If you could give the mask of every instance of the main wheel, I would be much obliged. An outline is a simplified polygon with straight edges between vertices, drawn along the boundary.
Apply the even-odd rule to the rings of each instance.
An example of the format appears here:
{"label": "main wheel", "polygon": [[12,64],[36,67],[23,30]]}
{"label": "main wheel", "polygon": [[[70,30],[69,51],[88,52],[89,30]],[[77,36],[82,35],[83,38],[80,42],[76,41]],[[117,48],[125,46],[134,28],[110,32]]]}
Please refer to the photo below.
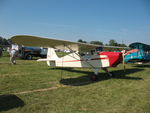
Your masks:
{"label": "main wheel", "polygon": [[113,72],[109,72],[108,75],[109,77],[113,77],[114,75],[114,73]]}
{"label": "main wheel", "polygon": [[96,75],[92,75],[91,78],[92,81],[96,81],[98,79]]}

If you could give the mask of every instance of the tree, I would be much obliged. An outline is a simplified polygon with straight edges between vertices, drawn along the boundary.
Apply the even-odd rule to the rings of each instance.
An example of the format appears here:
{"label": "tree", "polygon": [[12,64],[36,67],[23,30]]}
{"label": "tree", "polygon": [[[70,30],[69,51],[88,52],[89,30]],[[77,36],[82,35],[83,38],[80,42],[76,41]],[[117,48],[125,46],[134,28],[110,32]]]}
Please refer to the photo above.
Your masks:
{"label": "tree", "polygon": [[79,39],[78,42],[84,43],[88,43],[87,42],[82,40],[83,39]]}
{"label": "tree", "polygon": [[0,36],[0,45],[2,46],[6,45],[10,45],[9,42],[10,41]]}
{"label": "tree", "polygon": [[90,44],[101,45],[103,45],[103,42],[97,41],[91,41]]}
{"label": "tree", "polygon": [[109,41],[109,46],[118,46],[118,43],[114,40],[113,39]]}
{"label": "tree", "polygon": [[0,35],[0,45],[3,45],[3,39]]}
{"label": "tree", "polygon": [[118,46],[122,47],[126,47],[128,46],[124,44],[120,44]]}

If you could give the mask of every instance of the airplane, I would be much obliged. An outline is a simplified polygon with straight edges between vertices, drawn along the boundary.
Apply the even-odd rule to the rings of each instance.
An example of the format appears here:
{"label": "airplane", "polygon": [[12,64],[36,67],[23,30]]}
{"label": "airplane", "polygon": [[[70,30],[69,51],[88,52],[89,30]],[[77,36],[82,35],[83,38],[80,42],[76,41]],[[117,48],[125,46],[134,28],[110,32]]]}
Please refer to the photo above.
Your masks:
{"label": "airplane", "polygon": [[[27,46],[43,47],[48,48],[47,57],[46,59],[39,59],[36,61],[46,61],[48,66],[61,67],[80,67],[91,68],[94,72],[94,74],[90,76],[93,81],[97,80],[97,76],[100,69],[102,69],[107,72],[108,76],[113,76],[113,73],[108,71],[107,67],[108,68],[111,67],[115,67],[120,63],[122,62],[124,54],[124,52],[114,52],[102,51],[103,47],[105,47],[105,46],[91,44],[85,43],[74,42],[62,40],[55,39],[49,38],[43,38],[35,36],[23,35],[18,35],[11,37],[11,40],[16,43],[20,45]],[[62,57],[58,57],[55,51],[55,49],[70,51],[70,53],[69,54]],[[106,47],[112,48],[117,48],[113,46],[108,46]],[[123,48],[121,47],[116,47],[119,48]]]}
{"label": "airplane", "polygon": [[136,63],[140,64],[145,63],[150,61],[150,45],[144,44],[145,43],[136,42],[134,43],[132,43],[128,46],[133,49],[129,50],[131,51],[126,52],[124,59],[125,59],[125,63]]}

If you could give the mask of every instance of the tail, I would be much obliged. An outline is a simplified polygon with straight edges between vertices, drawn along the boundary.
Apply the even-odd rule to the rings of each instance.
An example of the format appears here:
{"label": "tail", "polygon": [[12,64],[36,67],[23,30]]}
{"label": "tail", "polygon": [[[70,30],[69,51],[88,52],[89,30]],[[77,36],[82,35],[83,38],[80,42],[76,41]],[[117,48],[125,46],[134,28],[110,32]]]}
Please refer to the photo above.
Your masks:
{"label": "tail", "polygon": [[59,59],[58,56],[57,56],[55,51],[54,48],[48,48],[47,54],[47,58],[45,59],[39,59],[36,61],[47,61],[48,66],[56,66],[56,60]]}
{"label": "tail", "polygon": [[57,56],[55,51],[54,48],[48,48],[47,57],[48,60],[57,60],[58,58],[58,56]]}
{"label": "tail", "polygon": [[47,65],[50,66],[56,66],[56,61],[58,58],[58,56],[57,56],[55,51],[54,48],[48,48],[47,57]]}

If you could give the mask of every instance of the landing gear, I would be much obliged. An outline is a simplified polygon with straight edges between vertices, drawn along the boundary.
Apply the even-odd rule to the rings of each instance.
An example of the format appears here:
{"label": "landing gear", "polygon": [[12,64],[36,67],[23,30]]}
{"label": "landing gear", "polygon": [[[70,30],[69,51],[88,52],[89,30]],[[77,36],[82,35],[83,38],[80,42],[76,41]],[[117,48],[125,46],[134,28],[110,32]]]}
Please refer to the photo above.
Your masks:
{"label": "landing gear", "polygon": [[98,79],[97,75],[92,75],[91,78],[92,81],[96,81]]}
{"label": "landing gear", "polygon": [[113,77],[114,75],[114,73],[113,72],[109,72],[107,68],[102,68],[106,73],[107,71],[107,75],[110,77]]}
{"label": "landing gear", "polygon": [[91,80],[93,81],[96,81],[98,78],[98,73],[100,69],[98,68],[93,68],[94,73],[95,74],[91,76]]}
{"label": "landing gear", "polygon": [[[92,81],[96,81],[98,78],[98,73],[99,69],[98,68],[94,68],[93,71],[94,71],[94,75],[91,75],[91,79]],[[107,68],[100,68],[102,69],[106,72],[108,77],[113,77],[114,75],[114,73],[113,72],[109,72]]]}
{"label": "landing gear", "polygon": [[114,73],[113,72],[109,72],[107,75],[110,77],[113,77],[114,75]]}

